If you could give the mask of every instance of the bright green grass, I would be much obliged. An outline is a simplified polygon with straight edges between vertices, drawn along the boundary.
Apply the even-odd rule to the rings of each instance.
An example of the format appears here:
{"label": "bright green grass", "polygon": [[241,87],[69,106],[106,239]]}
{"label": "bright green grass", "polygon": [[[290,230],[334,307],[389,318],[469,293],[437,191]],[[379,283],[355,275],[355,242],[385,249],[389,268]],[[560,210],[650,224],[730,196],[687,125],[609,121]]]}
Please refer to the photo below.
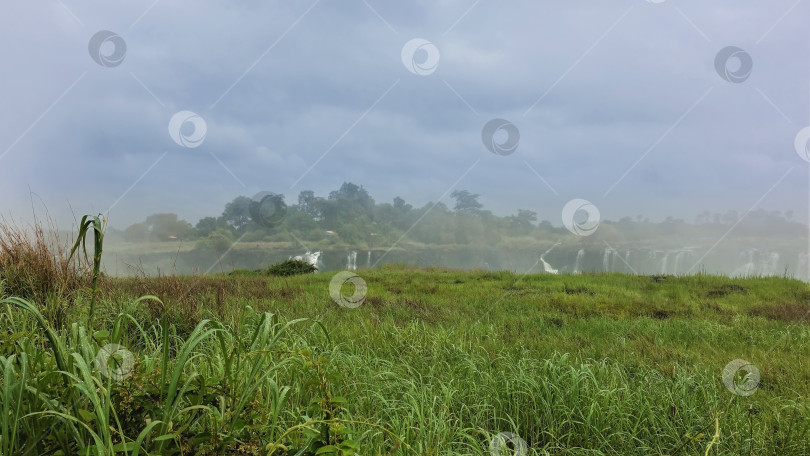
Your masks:
{"label": "bright green grass", "polygon": [[[56,330],[60,350],[53,349],[31,311],[0,306],[0,417],[0,455],[27,454],[168,454],[347,454],[490,454],[490,440],[500,432],[511,432],[527,442],[528,454],[647,455],[810,455],[810,290],[803,282],[777,278],[730,279],[703,275],[660,280],[623,275],[521,276],[506,272],[427,270],[391,267],[356,271],[368,284],[367,300],[358,309],[339,307],[328,294],[331,273],[273,279],[249,274],[214,278],[110,279],[103,284],[95,314],[97,334],[85,334],[78,323]],[[103,376],[94,365],[99,348],[115,341],[135,354],[132,375],[120,382]],[[722,367],[736,358],[752,362],[762,374],[755,394],[745,397],[730,393],[721,380]],[[67,309],[67,322],[85,322],[88,297]],[[151,300],[135,302],[139,294],[159,295],[166,308]],[[54,352],[62,352],[65,373],[59,373]],[[58,304],[37,306],[48,316]]]}

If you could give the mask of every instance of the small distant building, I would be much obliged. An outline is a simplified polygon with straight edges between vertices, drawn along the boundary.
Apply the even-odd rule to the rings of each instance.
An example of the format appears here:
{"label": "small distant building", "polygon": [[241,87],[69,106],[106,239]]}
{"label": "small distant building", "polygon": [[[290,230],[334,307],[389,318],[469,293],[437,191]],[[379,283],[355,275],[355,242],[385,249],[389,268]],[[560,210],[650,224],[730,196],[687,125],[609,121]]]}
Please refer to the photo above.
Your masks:
{"label": "small distant building", "polygon": [[338,234],[334,231],[328,230],[324,232],[327,233],[325,234],[332,236],[336,235]]}

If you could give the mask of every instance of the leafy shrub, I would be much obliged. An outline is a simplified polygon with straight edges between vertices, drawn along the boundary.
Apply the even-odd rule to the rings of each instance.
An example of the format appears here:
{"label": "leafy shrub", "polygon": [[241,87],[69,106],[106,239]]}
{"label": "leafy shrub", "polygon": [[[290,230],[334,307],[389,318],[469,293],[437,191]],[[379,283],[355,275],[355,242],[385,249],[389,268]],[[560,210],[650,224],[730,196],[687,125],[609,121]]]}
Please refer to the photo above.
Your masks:
{"label": "leafy shrub", "polygon": [[289,259],[271,266],[267,270],[267,274],[274,276],[289,276],[312,273],[317,271],[317,267],[305,261]]}
{"label": "leafy shrub", "polygon": [[217,229],[204,238],[198,240],[195,246],[197,250],[209,251],[217,253],[225,253],[232,245],[231,235],[227,230],[221,229]]}

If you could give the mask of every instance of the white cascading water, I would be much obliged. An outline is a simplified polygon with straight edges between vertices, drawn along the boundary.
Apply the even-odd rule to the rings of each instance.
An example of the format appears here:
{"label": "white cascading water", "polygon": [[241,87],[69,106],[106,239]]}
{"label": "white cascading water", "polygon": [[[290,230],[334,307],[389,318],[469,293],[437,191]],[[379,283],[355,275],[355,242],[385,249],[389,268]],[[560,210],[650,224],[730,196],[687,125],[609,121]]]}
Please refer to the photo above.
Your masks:
{"label": "white cascading water", "polygon": [[578,250],[576,258],[573,273],[578,274],[582,272],[581,267],[582,269],[582,260],[584,256],[585,252],[583,248]]}
{"label": "white cascading water", "polygon": [[545,261],[544,256],[553,250],[556,246],[560,245],[559,241],[551,247],[540,256],[540,261],[542,262],[543,266],[544,272],[552,274],[557,274],[560,272],[556,269],[552,268],[550,264],[549,263]]}
{"label": "white cascading water", "polygon": [[810,256],[804,252],[799,252],[797,260],[797,264],[795,273],[795,277],[801,280],[810,281],[810,268],[808,268]]}
{"label": "white cascading water", "polygon": [[735,269],[730,275],[732,277],[745,277],[754,275],[755,271],[755,266],[751,263],[747,263]]}
{"label": "white cascading water", "polygon": [[319,269],[320,269],[320,256],[322,253],[322,251],[312,252],[308,251],[302,255],[300,255],[293,257],[288,258],[300,261],[304,261]]}
{"label": "white cascading water", "polygon": [[676,275],[678,275],[678,271],[680,271],[681,261],[682,260],[684,255],[687,253],[686,250],[681,250],[681,251],[675,254],[675,264],[672,265],[672,273]]}
{"label": "white cascading water", "polygon": [[759,256],[758,260],[758,265],[757,270],[758,274],[764,276],[771,275],[770,272],[771,267],[770,262],[771,257],[763,252]]}
{"label": "white cascading water", "polygon": [[544,271],[546,273],[554,274],[558,274],[559,272],[558,270],[551,267],[551,265],[542,258],[541,257],[541,261],[543,265]]}
{"label": "white cascading water", "polygon": [[357,251],[351,251],[347,256],[347,263],[346,270],[356,270],[357,268],[356,262],[357,256]]}
{"label": "white cascading water", "polygon": [[668,272],[668,261],[670,254],[668,250],[664,255],[661,265],[661,274],[666,275]]}
{"label": "white cascading water", "polygon": [[756,274],[756,266],[754,262],[754,250],[747,250],[739,253],[739,257],[743,263],[743,264],[734,270],[730,275],[731,277],[738,276],[743,277],[747,276],[751,276]]}
{"label": "white cascading water", "polygon": [[610,272],[611,268],[609,267],[611,266],[610,261],[613,250],[609,248],[605,248],[603,256],[603,271],[606,272]]}
{"label": "white cascading water", "polygon": [[770,276],[777,275],[779,271],[778,270],[780,255],[778,252],[771,252],[763,262],[761,269],[761,274],[763,275]]}
{"label": "white cascading water", "polygon": [[367,253],[367,267],[370,268],[371,266],[371,259],[372,253],[370,249]]}

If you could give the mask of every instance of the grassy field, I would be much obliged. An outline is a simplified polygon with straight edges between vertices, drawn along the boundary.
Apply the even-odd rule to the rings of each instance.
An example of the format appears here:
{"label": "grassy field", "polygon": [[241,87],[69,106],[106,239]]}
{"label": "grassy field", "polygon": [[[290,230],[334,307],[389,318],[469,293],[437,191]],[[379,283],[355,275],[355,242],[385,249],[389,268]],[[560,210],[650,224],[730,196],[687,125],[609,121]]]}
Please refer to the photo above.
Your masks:
{"label": "grassy field", "polygon": [[[279,278],[246,273],[227,276],[102,279],[91,329],[88,325],[89,292],[31,303],[6,297],[0,312],[0,454],[277,454],[392,454],[785,455],[810,454],[810,291],[806,283],[782,278],[730,279],[716,276],[662,277],[614,275],[516,275],[508,272],[460,271],[393,267],[355,271],[368,285],[366,298],[358,308],[339,306],[329,295],[330,273]],[[738,358],[752,363],[761,375],[743,378],[744,370],[724,382],[723,368]]]}

